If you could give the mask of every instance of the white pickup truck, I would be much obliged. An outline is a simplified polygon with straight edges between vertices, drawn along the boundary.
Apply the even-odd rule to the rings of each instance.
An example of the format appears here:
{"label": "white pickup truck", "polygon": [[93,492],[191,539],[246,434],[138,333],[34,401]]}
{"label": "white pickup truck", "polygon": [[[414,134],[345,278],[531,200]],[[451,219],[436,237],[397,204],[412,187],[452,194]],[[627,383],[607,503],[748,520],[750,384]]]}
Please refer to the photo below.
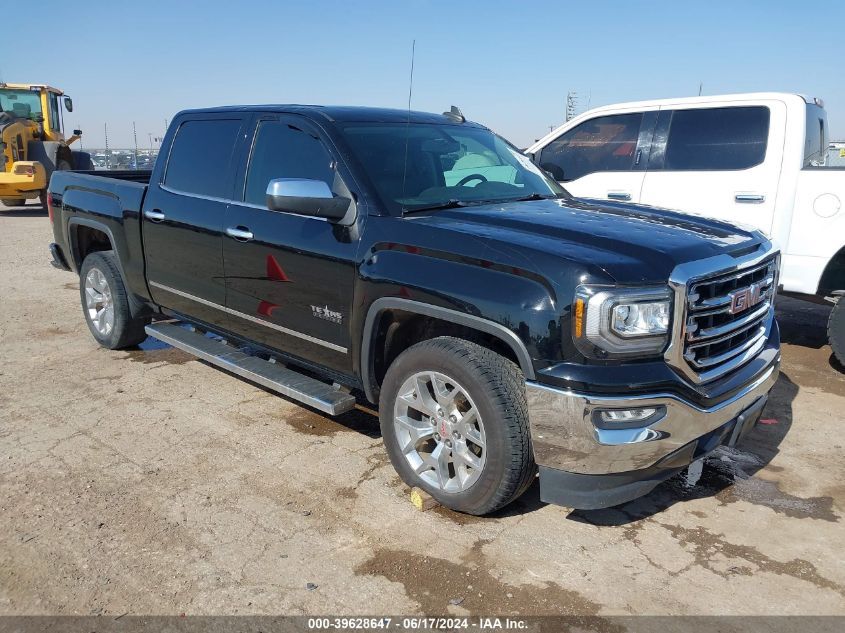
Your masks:
{"label": "white pickup truck", "polygon": [[782,293],[818,302],[833,302],[827,333],[836,358],[845,365],[845,300],[839,300],[845,292],[845,167],[826,166],[829,130],[822,101],[793,94],[755,93],[648,101],[610,105],[590,110],[556,128],[525,151],[576,196],[633,202],[716,218],[761,229],[779,246],[784,257],[779,285]]}

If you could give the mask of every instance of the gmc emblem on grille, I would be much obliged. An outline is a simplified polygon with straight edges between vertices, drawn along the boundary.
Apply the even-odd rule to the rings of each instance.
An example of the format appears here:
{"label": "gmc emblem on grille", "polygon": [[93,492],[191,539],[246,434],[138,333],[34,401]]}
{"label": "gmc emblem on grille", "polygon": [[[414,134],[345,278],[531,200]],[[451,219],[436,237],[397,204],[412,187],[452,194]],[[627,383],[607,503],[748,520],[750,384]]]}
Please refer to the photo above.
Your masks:
{"label": "gmc emblem on grille", "polygon": [[762,288],[761,284],[753,284],[745,288],[738,289],[730,293],[731,302],[729,310],[730,314],[738,314],[760,303],[765,298],[766,293],[762,292]]}

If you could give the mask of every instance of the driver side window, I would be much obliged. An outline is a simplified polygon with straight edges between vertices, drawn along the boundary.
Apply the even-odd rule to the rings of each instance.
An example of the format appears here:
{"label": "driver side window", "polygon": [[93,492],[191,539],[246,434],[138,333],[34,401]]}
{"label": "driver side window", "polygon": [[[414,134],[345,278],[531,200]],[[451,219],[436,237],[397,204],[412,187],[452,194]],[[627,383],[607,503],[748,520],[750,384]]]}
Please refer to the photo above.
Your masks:
{"label": "driver side window", "polygon": [[265,207],[266,201],[266,190],[270,180],[278,178],[299,178],[325,181],[331,189],[335,182],[334,160],[320,139],[306,130],[284,121],[268,120],[259,122],[246,179],[245,202]]}
{"label": "driver side window", "polygon": [[553,175],[555,179],[565,182],[575,180],[594,172],[627,171],[634,169],[637,143],[643,116],[642,112],[600,117],[588,120],[566,132],[542,149],[539,161],[540,167]]}

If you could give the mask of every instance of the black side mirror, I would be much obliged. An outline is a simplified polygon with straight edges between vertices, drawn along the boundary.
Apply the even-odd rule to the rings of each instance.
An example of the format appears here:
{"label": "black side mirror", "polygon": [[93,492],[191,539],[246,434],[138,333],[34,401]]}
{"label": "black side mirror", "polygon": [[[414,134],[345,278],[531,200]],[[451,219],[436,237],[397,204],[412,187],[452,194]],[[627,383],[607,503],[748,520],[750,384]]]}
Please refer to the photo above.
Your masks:
{"label": "black side mirror", "polygon": [[64,96],[64,105],[67,112],[73,112],[73,103],[72,99],[68,96]]}
{"label": "black side mirror", "polygon": [[345,217],[352,199],[333,195],[327,183],[320,180],[283,178],[271,180],[266,191],[266,200],[268,208],[272,210],[292,213],[314,217],[321,217],[333,220],[339,220]]}
{"label": "black side mirror", "polygon": [[73,131],[73,135],[76,136],[81,136],[82,134],[82,130],[80,129],[74,129]]}

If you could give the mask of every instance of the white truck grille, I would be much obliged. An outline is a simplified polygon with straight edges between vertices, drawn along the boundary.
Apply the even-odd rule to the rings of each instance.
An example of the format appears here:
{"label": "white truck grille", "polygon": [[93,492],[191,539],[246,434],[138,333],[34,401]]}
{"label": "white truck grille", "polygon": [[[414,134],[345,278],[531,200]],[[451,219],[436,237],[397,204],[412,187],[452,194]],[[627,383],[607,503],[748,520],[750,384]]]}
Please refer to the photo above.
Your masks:
{"label": "white truck grille", "polygon": [[757,355],[764,346],[771,323],[773,302],[776,291],[778,259],[776,255],[754,266],[727,274],[695,280],[688,286],[683,345],[683,358],[702,382],[715,379],[737,368]]}

